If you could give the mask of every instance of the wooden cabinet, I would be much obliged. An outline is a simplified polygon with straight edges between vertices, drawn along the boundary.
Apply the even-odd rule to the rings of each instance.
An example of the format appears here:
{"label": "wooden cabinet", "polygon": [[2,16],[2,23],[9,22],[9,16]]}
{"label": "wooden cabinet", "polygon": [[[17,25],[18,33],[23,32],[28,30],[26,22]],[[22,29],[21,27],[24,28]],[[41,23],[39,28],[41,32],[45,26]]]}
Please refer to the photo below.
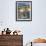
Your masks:
{"label": "wooden cabinet", "polygon": [[23,35],[0,35],[0,46],[23,46]]}

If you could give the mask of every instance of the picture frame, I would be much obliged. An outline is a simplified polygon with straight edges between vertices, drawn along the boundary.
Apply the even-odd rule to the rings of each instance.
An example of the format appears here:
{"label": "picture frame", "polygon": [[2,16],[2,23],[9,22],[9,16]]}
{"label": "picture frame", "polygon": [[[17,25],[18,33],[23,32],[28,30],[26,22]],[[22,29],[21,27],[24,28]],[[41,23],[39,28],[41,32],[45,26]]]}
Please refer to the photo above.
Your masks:
{"label": "picture frame", "polygon": [[16,21],[32,21],[32,1],[16,1]]}

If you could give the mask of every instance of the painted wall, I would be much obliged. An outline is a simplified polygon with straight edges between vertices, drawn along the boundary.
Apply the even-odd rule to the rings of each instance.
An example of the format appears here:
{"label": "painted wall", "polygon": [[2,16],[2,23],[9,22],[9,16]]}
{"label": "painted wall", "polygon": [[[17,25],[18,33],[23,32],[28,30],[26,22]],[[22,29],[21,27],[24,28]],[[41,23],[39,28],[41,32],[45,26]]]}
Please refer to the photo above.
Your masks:
{"label": "painted wall", "polygon": [[31,41],[33,39],[37,37],[46,37],[46,0],[32,0],[32,22],[16,22],[15,18],[16,19],[15,15],[16,17],[16,10],[15,12],[16,8],[16,6],[15,8],[16,4],[15,0],[0,0],[0,30],[2,30],[4,28],[8,27],[13,31],[16,29],[20,29],[23,33],[23,42],[24,44],[28,42],[26,41]]}

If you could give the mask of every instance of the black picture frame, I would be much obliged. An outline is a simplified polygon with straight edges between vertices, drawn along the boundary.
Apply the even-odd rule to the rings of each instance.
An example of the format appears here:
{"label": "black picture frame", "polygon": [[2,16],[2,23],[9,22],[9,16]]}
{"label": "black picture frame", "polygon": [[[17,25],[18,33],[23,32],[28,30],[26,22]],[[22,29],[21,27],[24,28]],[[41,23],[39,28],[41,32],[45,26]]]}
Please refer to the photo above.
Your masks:
{"label": "black picture frame", "polygon": [[32,1],[16,1],[16,21],[32,21]]}

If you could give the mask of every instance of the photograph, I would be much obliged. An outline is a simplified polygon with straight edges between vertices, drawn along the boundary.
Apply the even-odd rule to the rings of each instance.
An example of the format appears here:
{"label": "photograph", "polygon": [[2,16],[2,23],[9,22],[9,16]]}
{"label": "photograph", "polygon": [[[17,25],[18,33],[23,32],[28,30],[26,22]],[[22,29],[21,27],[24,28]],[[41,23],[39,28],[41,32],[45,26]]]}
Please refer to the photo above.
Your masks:
{"label": "photograph", "polygon": [[16,21],[32,21],[32,1],[16,1]]}

